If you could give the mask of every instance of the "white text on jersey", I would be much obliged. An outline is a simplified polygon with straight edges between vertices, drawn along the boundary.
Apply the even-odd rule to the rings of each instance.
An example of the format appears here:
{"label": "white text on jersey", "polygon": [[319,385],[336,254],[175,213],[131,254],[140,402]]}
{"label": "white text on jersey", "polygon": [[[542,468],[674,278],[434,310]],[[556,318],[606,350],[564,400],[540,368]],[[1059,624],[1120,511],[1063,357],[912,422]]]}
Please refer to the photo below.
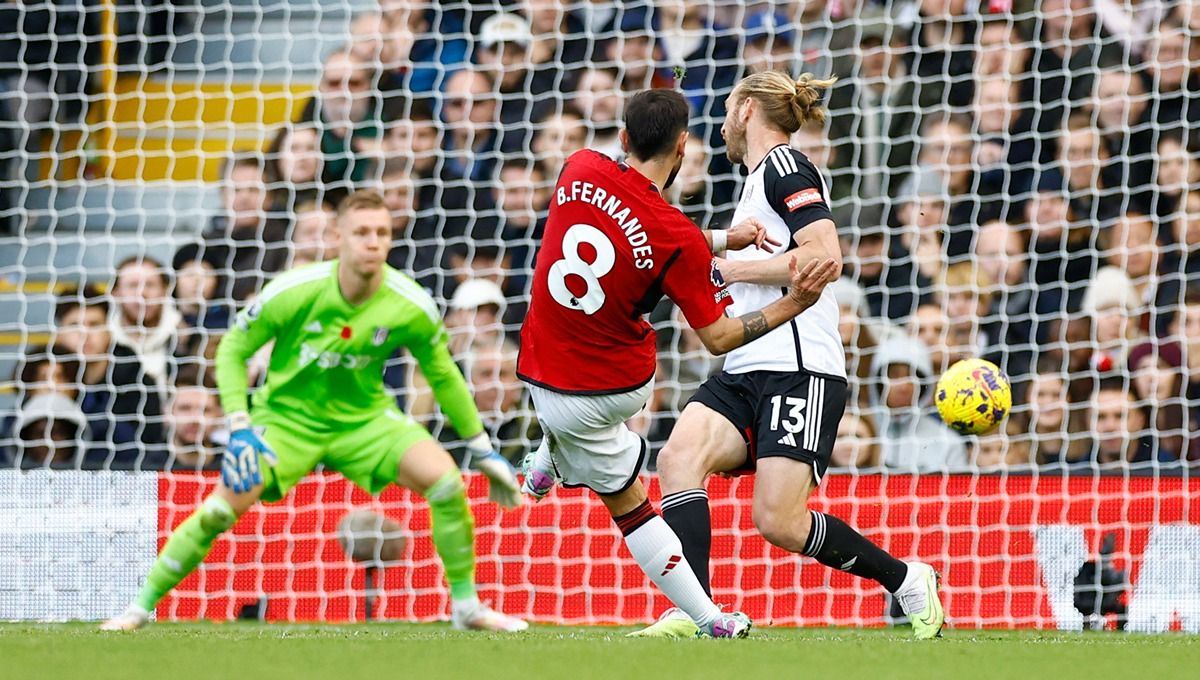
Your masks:
{"label": "white text on jersey", "polygon": [[564,186],[557,189],[557,205],[561,206],[571,201],[581,201],[592,205],[607,213],[624,233],[633,249],[636,269],[650,269],[654,268],[653,252],[639,218],[631,215],[631,209],[623,206],[621,200],[604,189],[587,182],[576,180],[571,183],[570,192]]}

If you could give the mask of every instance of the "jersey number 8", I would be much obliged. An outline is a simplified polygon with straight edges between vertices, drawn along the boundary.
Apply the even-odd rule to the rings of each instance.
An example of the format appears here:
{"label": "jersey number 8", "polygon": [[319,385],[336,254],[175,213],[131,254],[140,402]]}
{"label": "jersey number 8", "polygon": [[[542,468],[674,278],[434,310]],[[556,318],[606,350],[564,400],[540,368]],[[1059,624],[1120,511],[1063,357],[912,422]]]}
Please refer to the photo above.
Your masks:
{"label": "jersey number 8", "polygon": [[[615,248],[601,230],[588,224],[575,224],[565,232],[563,239],[563,258],[552,265],[548,275],[548,284],[551,295],[558,303],[569,308],[582,311],[589,316],[600,310],[607,298],[598,280],[611,271],[615,263]],[[582,295],[576,295],[568,288],[567,278],[570,274],[579,277],[587,286]],[[585,243],[591,246],[596,252],[595,260],[590,263],[584,260],[579,247]]]}

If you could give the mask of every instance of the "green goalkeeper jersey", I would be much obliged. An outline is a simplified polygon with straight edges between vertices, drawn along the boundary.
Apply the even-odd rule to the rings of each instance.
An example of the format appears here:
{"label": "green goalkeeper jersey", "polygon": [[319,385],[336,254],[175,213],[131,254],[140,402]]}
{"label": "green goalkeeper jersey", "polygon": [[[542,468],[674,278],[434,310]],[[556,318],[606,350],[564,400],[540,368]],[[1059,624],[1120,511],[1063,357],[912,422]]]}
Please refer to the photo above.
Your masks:
{"label": "green goalkeeper jersey", "polygon": [[267,342],[274,340],[265,385],[255,394],[255,409],[264,408],[317,431],[348,429],[375,418],[396,403],[385,391],[382,377],[385,362],[400,347],[406,347],[416,359],[437,400],[459,435],[467,439],[483,431],[481,421],[464,379],[447,348],[447,335],[434,301],[414,280],[385,264],[383,282],[374,295],[357,305],[349,304],[342,295],[337,278],[337,260],[302,267],[283,274],[263,289],[258,299],[238,315],[233,326],[220,343],[216,357],[218,386],[225,413],[246,412],[248,403],[247,361]]}

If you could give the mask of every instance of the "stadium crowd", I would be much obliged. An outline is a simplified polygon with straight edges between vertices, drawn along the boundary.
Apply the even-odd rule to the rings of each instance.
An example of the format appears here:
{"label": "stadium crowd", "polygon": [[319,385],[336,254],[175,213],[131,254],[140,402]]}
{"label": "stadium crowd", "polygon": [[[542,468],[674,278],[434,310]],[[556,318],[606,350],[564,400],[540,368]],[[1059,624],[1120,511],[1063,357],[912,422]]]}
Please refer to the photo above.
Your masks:
{"label": "stadium crowd", "polygon": [[[1163,0],[823,0],[749,3],[664,0],[648,4],[546,0],[440,6],[415,0],[381,0],[380,9],[354,17],[350,42],[326,56],[314,96],[296,119],[274,131],[267,147],[227,158],[220,175],[221,208],[198,238],[172,254],[149,253],[114,263],[114,277],[60,293],[51,344],[28,349],[14,379],[19,404],[0,426],[0,462],[20,468],[191,469],[217,465],[225,433],[213,386],[212,357],[232,317],[278,272],[334,256],[336,204],[352,187],[378,187],[392,211],[395,243],[388,262],[416,279],[444,305],[446,326],[488,429],[515,462],[540,435],[514,368],[532,266],[557,173],[571,153],[586,147],[618,156],[623,97],[648,87],[680,87],[692,104],[695,121],[687,157],[669,196],[698,226],[727,227],[740,180],[726,159],[719,130],[727,94],[746,73],[770,68],[835,76],[826,126],[799,131],[792,142],[826,173],[847,266],[845,277],[831,285],[841,310],[853,402],[841,424],[833,462],[840,472],[1183,470],[1200,460],[1200,215],[1200,2]],[[964,438],[943,425],[932,406],[932,383],[950,363],[975,355],[992,359],[1013,379],[1015,408],[997,433]],[[661,348],[656,392],[634,428],[659,446],[691,393],[720,365],[668,304],[653,313]],[[13,84],[36,82],[45,65],[0,49],[0,134],[36,131],[54,112],[13,105],[31,97]],[[457,438],[409,361],[398,356],[385,371],[402,405],[452,447]]]}

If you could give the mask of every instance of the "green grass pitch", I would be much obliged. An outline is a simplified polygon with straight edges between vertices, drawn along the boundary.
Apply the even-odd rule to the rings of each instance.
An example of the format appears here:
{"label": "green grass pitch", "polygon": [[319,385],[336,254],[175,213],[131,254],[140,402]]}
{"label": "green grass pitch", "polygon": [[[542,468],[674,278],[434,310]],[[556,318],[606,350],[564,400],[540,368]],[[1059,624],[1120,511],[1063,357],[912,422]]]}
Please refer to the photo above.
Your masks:
{"label": "green grass pitch", "polygon": [[740,680],[903,678],[973,680],[985,678],[1087,678],[1091,680],[1194,678],[1200,665],[1200,637],[1177,634],[1150,636],[1120,634],[952,630],[942,640],[913,642],[904,630],[758,628],[743,641],[626,639],[619,628],[538,626],[521,637],[454,632],[446,625],[377,624],[359,625],[157,624],[132,634],[100,633],[92,624],[0,624],[0,678],[61,678],[137,680],[143,678],[246,678],[250,680],[320,678],[460,678],[541,680],[720,678]]}

